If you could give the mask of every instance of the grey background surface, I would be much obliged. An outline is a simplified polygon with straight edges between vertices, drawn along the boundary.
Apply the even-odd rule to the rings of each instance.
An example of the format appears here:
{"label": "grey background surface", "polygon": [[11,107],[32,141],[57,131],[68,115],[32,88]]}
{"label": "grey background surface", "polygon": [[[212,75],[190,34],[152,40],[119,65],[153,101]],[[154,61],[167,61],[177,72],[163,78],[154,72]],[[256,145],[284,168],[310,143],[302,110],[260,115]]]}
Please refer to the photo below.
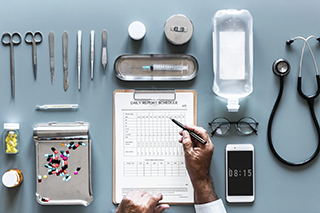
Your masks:
{"label": "grey background surface", "polygon": [[[256,201],[251,204],[225,204],[228,212],[319,212],[320,162],[317,157],[310,165],[297,168],[288,167],[282,164],[273,157],[267,143],[267,125],[269,116],[278,92],[279,80],[273,73],[271,69],[273,61],[281,57],[288,59],[293,70],[285,80],[286,85],[281,105],[275,118],[273,137],[277,150],[285,157],[293,161],[305,159],[314,151],[317,143],[317,136],[309,115],[307,104],[297,95],[296,86],[300,53],[304,42],[298,40],[288,49],[285,44],[286,40],[299,35],[306,37],[312,34],[319,35],[319,1],[314,0],[298,1],[256,1],[252,0],[234,1],[192,0],[132,1],[117,1],[97,0],[85,1],[57,0],[53,1],[45,0],[9,0],[1,1],[0,14],[0,33],[19,31],[23,37],[27,31],[40,30],[44,36],[43,42],[37,46],[38,56],[38,75],[35,81],[32,68],[31,47],[24,42],[14,48],[15,60],[16,86],[15,98],[11,100],[9,47],[0,45],[0,124],[7,122],[19,122],[21,136],[20,153],[14,157],[3,154],[3,147],[0,148],[0,174],[11,168],[19,168],[23,171],[25,179],[20,187],[11,190],[0,185],[0,212],[48,212],[91,212],[98,213],[115,211],[116,207],[112,202],[112,109],[113,105],[112,94],[115,89],[132,89],[136,88],[157,89],[165,88],[194,89],[198,92],[198,125],[205,127],[209,131],[208,122],[216,117],[223,116],[235,121],[244,116],[251,116],[259,122],[259,135],[241,136],[233,129],[230,134],[224,137],[212,137],[215,148],[211,169],[216,193],[225,201],[224,149],[227,143],[253,143],[256,151]],[[94,201],[87,207],[77,206],[40,206],[35,199],[35,148],[32,136],[32,129],[35,124],[52,121],[70,122],[80,120],[89,122],[92,142],[92,169]],[[249,97],[241,101],[241,107],[239,113],[228,113],[225,106],[225,101],[217,97],[212,91],[213,74],[212,35],[212,18],[216,11],[230,8],[249,10],[253,16],[254,32],[254,91]],[[200,66],[198,76],[193,80],[186,82],[124,82],[117,79],[113,72],[113,63],[116,57],[125,53],[189,53],[197,58]],[[194,34],[190,42],[182,46],[174,46],[166,40],[163,31],[164,22],[173,14],[183,14],[193,21],[194,27]],[[314,69],[310,55],[307,51],[303,66],[303,90],[309,95],[315,91]],[[69,89],[65,92],[63,88],[62,33],[66,30],[69,34]],[[45,112],[35,111],[35,105],[50,103],[78,103],[80,107],[77,111],[67,112]],[[132,41],[128,36],[127,29],[130,23],[137,20],[143,22],[147,29],[146,37],[140,42]],[[83,31],[82,46],[82,85],[80,93],[77,88],[77,30]],[[55,79],[53,86],[50,81],[49,49],[48,35],[51,30],[55,35]],[[101,62],[101,33],[104,28],[108,31],[108,63],[106,72],[103,76]],[[96,31],[94,80],[90,81],[90,65],[89,54],[91,29]],[[194,212],[193,206],[173,206],[165,212]],[[315,41],[310,41],[316,57],[320,58],[320,45]],[[315,103],[316,113],[320,118],[320,104],[318,99]]]}

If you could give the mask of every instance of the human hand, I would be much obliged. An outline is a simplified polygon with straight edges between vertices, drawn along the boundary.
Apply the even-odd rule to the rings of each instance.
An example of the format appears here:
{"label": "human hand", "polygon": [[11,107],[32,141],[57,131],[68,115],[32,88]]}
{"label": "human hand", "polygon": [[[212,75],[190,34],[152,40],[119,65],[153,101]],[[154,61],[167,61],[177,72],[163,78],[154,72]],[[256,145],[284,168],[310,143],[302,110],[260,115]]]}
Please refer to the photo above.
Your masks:
{"label": "human hand", "polygon": [[123,199],[119,205],[116,211],[116,213],[160,213],[164,211],[165,209],[169,209],[170,207],[169,205],[165,204],[157,205],[160,200],[162,200],[162,194],[157,194],[153,195],[144,191],[130,191]]}
{"label": "human hand", "polygon": [[217,198],[214,192],[211,176],[209,172],[214,146],[211,141],[209,136],[204,128],[192,125],[185,125],[186,129],[193,131],[208,142],[204,144],[189,136],[191,135],[185,130],[180,132],[180,135],[183,137],[178,141],[183,144],[185,159],[186,167],[194,189],[195,193],[195,203],[205,203],[210,202],[217,199]]}

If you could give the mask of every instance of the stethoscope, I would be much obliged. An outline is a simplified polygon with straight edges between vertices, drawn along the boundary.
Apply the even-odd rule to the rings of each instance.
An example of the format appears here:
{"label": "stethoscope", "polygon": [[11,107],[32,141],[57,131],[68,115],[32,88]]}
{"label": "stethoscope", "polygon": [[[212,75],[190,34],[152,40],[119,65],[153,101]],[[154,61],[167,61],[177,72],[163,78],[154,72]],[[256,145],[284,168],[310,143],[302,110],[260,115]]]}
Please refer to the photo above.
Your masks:
{"label": "stethoscope", "polygon": [[[272,136],[271,138],[273,119],[275,114],[283,93],[284,83],[284,77],[289,73],[290,69],[290,65],[288,61],[284,59],[279,59],[274,62],[272,67],[273,71],[276,75],[280,77],[280,86],[279,93],[271,113],[268,124],[268,129],[267,133],[269,146],[272,152],[277,159],[283,163],[290,166],[301,166],[306,164],[312,161],[318,154],[320,150],[320,127],[314,111],[314,101],[320,93],[320,80],[317,66],[315,58],[312,50],[308,42],[309,39],[314,38],[320,41],[320,37],[310,36],[306,38],[300,37],[296,37],[286,42],[288,46],[289,45],[298,39],[303,40],[304,44],[302,50],[299,67],[299,73],[298,78],[297,89],[299,94],[303,99],[307,101],[312,118],[314,124],[318,134],[318,142],[317,147],[314,153],[308,158],[299,162],[291,162],[281,157],[275,149],[272,140]],[[307,45],[310,52],[312,56],[316,72],[317,90],[313,95],[305,95],[301,88],[301,73],[302,63],[304,52],[306,45]]]}

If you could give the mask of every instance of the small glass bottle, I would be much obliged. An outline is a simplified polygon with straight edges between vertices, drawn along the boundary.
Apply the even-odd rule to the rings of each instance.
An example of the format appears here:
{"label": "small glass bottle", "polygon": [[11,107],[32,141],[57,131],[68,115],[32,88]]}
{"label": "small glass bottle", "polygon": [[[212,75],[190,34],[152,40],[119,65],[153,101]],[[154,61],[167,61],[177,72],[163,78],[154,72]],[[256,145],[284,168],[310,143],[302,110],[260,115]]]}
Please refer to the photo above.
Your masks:
{"label": "small glass bottle", "polygon": [[8,188],[13,188],[18,186],[22,183],[23,179],[23,173],[18,169],[10,169],[4,173],[2,177],[2,181],[3,185],[7,187]]}
{"label": "small glass bottle", "polygon": [[4,123],[4,129],[3,138],[4,146],[4,150],[6,154],[17,154],[19,151],[19,144],[20,140],[19,129],[19,123]]}

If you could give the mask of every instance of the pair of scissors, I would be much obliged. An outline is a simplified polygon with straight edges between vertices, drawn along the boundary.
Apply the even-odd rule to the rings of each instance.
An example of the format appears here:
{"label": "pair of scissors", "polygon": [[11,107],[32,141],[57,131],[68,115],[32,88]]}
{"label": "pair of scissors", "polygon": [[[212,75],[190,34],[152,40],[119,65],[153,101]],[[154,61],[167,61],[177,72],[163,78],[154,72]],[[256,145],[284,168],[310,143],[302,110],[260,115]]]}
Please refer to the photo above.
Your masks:
{"label": "pair of scissors", "polygon": [[34,77],[36,80],[37,68],[37,58],[36,49],[36,45],[41,43],[43,39],[42,38],[42,33],[38,31],[37,31],[34,33],[33,33],[29,31],[25,34],[25,38],[24,39],[27,44],[32,44],[32,55],[33,63]]}
{"label": "pair of scissors", "polygon": [[15,78],[14,61],[14,51],[13,46],[15,45],[19,45],[21,42],[21,36],[18,32],[14,32],[13,35],[7,32],[3,34],[2,35],[1,40],[4,45],[10,45],[10,57],[11,75],[11,86],[12,98],[14,98],[15,90],[14,92],[15,84]]}

